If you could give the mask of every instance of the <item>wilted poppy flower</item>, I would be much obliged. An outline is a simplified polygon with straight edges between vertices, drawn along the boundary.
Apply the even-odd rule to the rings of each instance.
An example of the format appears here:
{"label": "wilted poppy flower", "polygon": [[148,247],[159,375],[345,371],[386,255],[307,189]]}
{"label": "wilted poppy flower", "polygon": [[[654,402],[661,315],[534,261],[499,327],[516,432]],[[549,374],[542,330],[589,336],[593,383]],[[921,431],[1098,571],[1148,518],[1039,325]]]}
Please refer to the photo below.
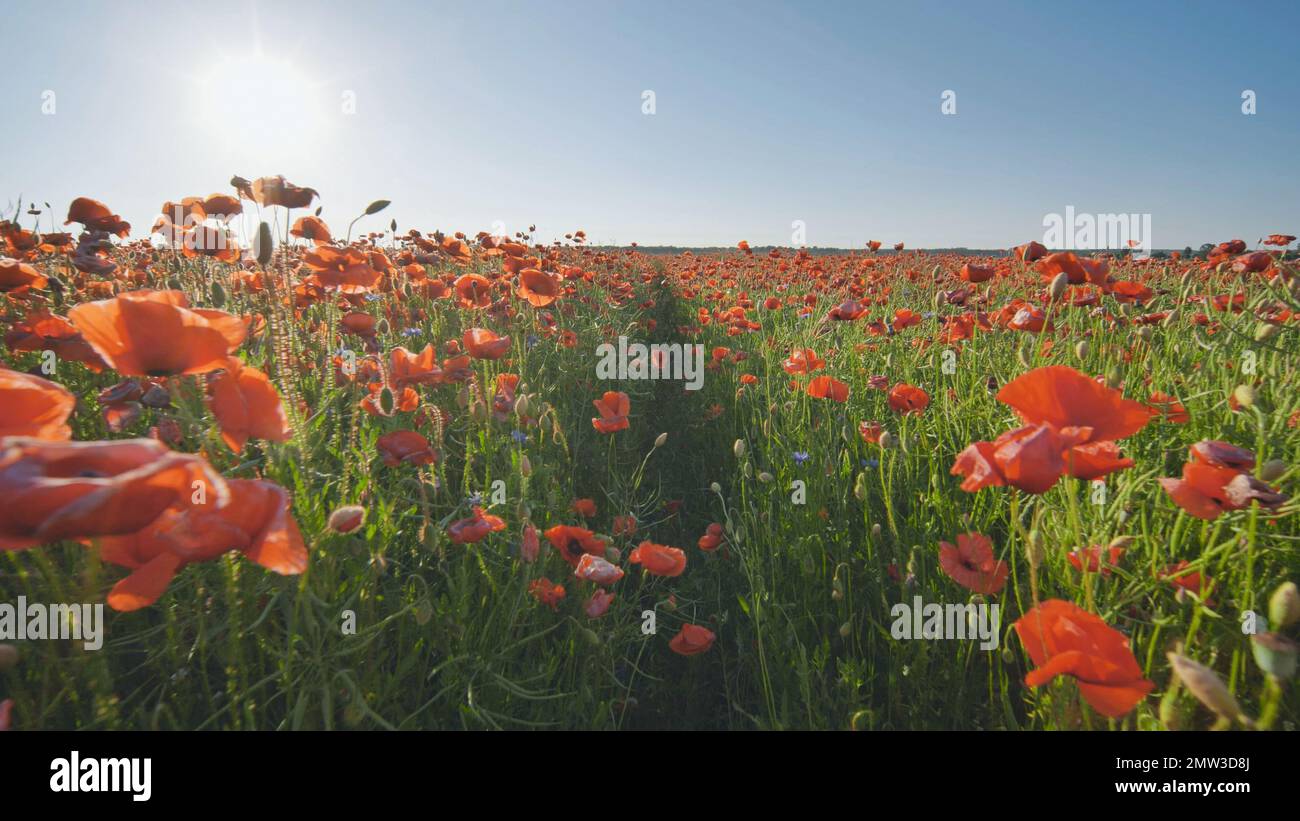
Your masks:
{"label": "wilted poppy flower", "polygon": [[593,593],[584,606],[584,612],[588,618],[593,619],[603,616],[607,612],[616,595],[607,591],[598,589]]}
{"label": "wilted poppy flower", "polygon": [[598,432],[606,434],[627,429],[629,425],[627,416],[630,411],[630,399],[624,392],[606,391],[600,400],[593,400],[593,404],[600,414],[600,418],[592,418],[592,425]]}
{"label": "wilted poppy flower", "polygon": [[249,438],[280,442],[286,441],[293,435],[280,396],[266,375],[261,371],[245,365],[238,357],[229,357],[223,369],[209,377],[208,384],[209,406],[220,427],[223,441],[236,453],[240,453]]}
{"label": "wilted poppy flower", "polygon": [[694,656],[708,651],[712,646],[716,638],[715,634],[706,628],[692,624],[684,624],[670,642],[670,649],[677,654],[685,656]]}
{"label": "wilted poppy flower", "polygon": [[831,377],[823,375],[813,378],[808,385],[807,394],[815,398],[828,398],[837,402],[845,402],[849,399],[850,390],[847,384]]}
{"label": "wilted poppy flower", "polygon": [[503,519],[492,514],[488,514],[480,507],[475,506],[472,516],[452,522],[447,529],[448,536],[453,543],[461,544],[478,542],[491,533],[505,529],[506,525]]}
{"label": "wilted poppy flower", "polygon": [[1255,465],[1254,452],[1221,441],[1203,440],[1190,447],[1191,460],[1184,464],[1181,479],[1161,478],[1158,481],[1174,502],[1191,516],[1212,521],[1224,512],[1247,508],[1252,501],[1258,502],[1265,510],[1275,510],[1287,501],[1289,497],[1272,489],[1269,485],[1250,474],[1247,470]]}
{"label": "wilted poppy flower", "polygon": [[956,546],[946,542],[940,542],[939,561],[942,570],[957,583],[977,593],[992,595],[998,593],[1004,586],[1010,570],[1005,562],[995,560],[991,541],[984,535],[971,533],[958,535]]}
{"label": "wilted poppy flower", "polygon": [[4,408],[0,420],[0,436],[22,436],[48,440],[67,440],[71,438],[71,429],[66,421],[76,407],[76,398],[60,385],[30,374],[11,370],[0,366],[0,408]]}
{"label": "wilted poppy flower", "polygon": [[464,332],[463,341],[466,349],[471,356],[478,359],[495,360],[501,358],[511,349],[511,339],[507,336],[499,336],[492,331],[480,328],[470,328]]}
{"label": "wilted poppy flower", "polygon": [[163,511],[201,491],[210,505],[223,505],[228,492],[225,480],[200,457],[173,452],[155,439],[138,439],[107,442],[50,442],[24,437],[0,439],[0,549],[24,549],[43,543],[137,532],[155,520]]}
{"label": "wilted poppy flower", "polygon": [[638,524],[636,516],[632,514],[614,517],[613,522],[613,535],[618,536],[633,536],[637,531]]}
{"label": "wilted poppy flower", "polygon": [[432,448],[428,440],[420,433],[408,430],[400,430],[387,433],[379,437],[376,444],[385,465],[395,467],[404,463],[418,465],[434,464],[437,460],[437,454]]}
{"label": "wilted poppy flower", "polygon": [[282,575],[300,574],[307,568],[308,554],[297,524],[290,512],[290,497],[283,487],[265,480],[228,480],[229,496],[222,504],[193,504],[187,497],[179,507],[168,510],[145,529],[128,535],[103,538],[98,542],[101,560],[131,569],[132,573],[114,586],[107,599],[109,606],[118,611],[133,611],[156,602],[179,569],[190,563],[210,560],[230,551],[240,551],[253,562]]}
{"label": "wilted poppy flower", "polygon": [[900,413],[919,415],[927,408],[931,398],[924,390],[906,383],[899,383],[892,387],[888,394],[888,403],[891,409]]}
{"label": "wilted poppy flower", "polygon": [[1021,617],[1013,626],[1036,668],[1025,677],[1025,684],[1030,687],[1043,686],[1061,674],[1076,678],[1081,696],[1094,709],[1106,717],[1117,718],[1127,715],[1154,687],[1154,683],[1143,678],[1126,636],[1109,626],[1101,619],[1069,602],[1052,598]]}
{"label": "wilted poppy flower", "polygon": [[575,577],[604,586],[612,585],[625,576],[623,570],[602,557],[589,553],[583,553],[573,573]]}
{"label": "wilted poppy flower", "polygon": [[669,577],[679,576],[684,571],[686,564],[685,552],[680,549],[653,543],[649,541],[643,541],[629,556],[629,562],[641,565],[645,570],[653,575]]}
{"label": "wilted poppy flower", "polygon": [[219,310],[189,308],[186,296],[180,291],[141,290],[122,294],[111,299],[82,303],[69,310],[69,319],[106,363],[122,375],[161,376],[203,373],[225,367],[227,358],[244,340],[248,328],[242,319]]}
{"label": "wilted poppy flower", "polygon": [[547,539],[567,563],[576,568],[584,554],[589,554],[604,557],[606,550],[606,542],[595,537],[592,531],[580,527],[565,525],[556,525],[546,530],[544,534]]}
{"label": "wilted poppy flower", "polygon": [[560,602],[565,598],[566,592],[563,586],[552,582],[544,577],[534,580],[529,584],[528,591],[540,602],[549,606],[552,610],[556,610]]}

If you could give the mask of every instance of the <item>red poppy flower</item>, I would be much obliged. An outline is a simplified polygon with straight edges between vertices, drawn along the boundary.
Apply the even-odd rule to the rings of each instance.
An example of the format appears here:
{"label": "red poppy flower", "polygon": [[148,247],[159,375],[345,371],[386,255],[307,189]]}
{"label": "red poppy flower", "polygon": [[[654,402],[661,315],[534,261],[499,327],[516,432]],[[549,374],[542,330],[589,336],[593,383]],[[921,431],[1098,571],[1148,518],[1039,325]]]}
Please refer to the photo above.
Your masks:
{"label": "red poppy flower", "polygon": [[437,462],[437,453],[432,448],[428,440],[420,433],[409,430],[400,430],[387,433],[379,437],[376,444],[385,466],[394,467],[402,464],[427,465]]}
{"label": "red poppy flower", "polygon": [[102,231],[122,237],[126,237],[130,229],[130,224],[122,220],[120,216],[112,213],[110,209],[101,202],[87,197],[79,197],[71,203],[65,224],[79,223],[92,231]]}
{"label": "red poppy flower", "polygon": [[228,495],[226,481],[200,457],[173,452],[155,439],[138,439],[103,442],[51,442],[22,437],[0,439],[0,549],[23,549],[44,543],[137,532],[155,520],[163,511],[203,490],[209,504],[220,506]]}
{"label": "red poppy flower", "polygon": [[282,175],[272,177],[263,177],[253,181],[249,189],[241,188],[241,196],[255,201],[261,206],[281,206],[287,208],[307,208],[318,195],[314,189],[296,186],[286,180]]}
{"label": "red poppy flower", "polygon": [[553,611],[557,610],[559,603],[566,597],[566,592],[563,586],[552,582],[544,576],[529,583],[528,592],[540,602],[550,607]]}
{"label": "red poppy flower", "polygon": [[48,279],[40,274],[37,269],[28,264],[12,258],[2,257],[0,261],[0,293],[7,293],[12,294],[23,293],[32,288],[45,288],[48,283]]}
{"label": "red poppy flower", "polygon": [[82,303],[69,310],[69,319],[106,363],[122,375],[159,376],[204,373],[225,367],[227,358],[243,341],[247,332],[246,322],[223,311],[189,308],[185,294],[179,291],[141,290],[122,294],[112,299]]}
{"label": "red poppy flower", "polygon": [[810,373],[824,367],[825,363],[812,349],[795,349],[791,354],[782,364],[783,369],[788,373],[793,375]]}
{"label": "red poppy flower", "polygon": [[1117,718],[1127,715],[1154,687],[1154,683],[1145,679],[1124,635],[1106,624],[1103,620],[1069,602],[1055,599],[1046,601],[1021,617],[1013,626],[1036,668],[1025,677],[1025,684],[1030,687],[1043,686],[1061,674],[1076,678],[1081,696],[1094,709],[1106,717]]}
{"label": "red poppy flower", "polygon": [[482,508],[475,506],[472,516],[453,522],[446,529],[451,542],[459,544],[476,543],[491,533],[505,529],[506,523],[499,517],[485,513]]}
{"label": "red poppy flower", "polygon": [[495,360],[500,358],[510,351],[511,339],[507,336],[500,336],[489,330],[478,328],[470,328],[464,332],[463,341],[466,349],[471,356],[478,359]]}
{"label": "red poppy flower", "polygon": [[850,390],[847,384],[831,377],[823,375],[813,378],[808,385],[807,392],[811,397],[824,399],[828,398],[837,402],[845,402],[849,399]]}
{"label": "red poppy flower", "polygon": [[565,525],[556,525],[545,531],[544,535],[567,563],[576,568],[584,554],[604,556],[606,551],[606,542],[595,537],[592,531],[580,527]]}
{"label": "red poppy flower", "polygon": [[629,425],[627,416],[630,411],[630,399],[624,392],[606,391],[600,400],[593,400],[593,404],[600,414],[600,418],[592,418],[593,427],[599,432],[605,434],[627,429]]}
{"label": "red poppy flower", "polygon": [[485,308],[490,306],[492,301],[491,296],[492,284],[490,280],[478,274],[465,274],[458,278],[453,286],[459,306],[463,308]]}
{"label": "red poppy flower", "polygon": [[294,222],[289,233],[293,236],[309,240],[318,246],[332,243],[331,233],[327,224],[316,215],[301,217]]}
{"label": "red poppy flower", "polygon": [[302,267],[310,272],[309,281],[322,288],[344,294],[363,294],[377,287],[382,273],[372,266],[370,257],[360,249],[353,247],[341,248],[330,245],[318,245],[302,256]]}
{"label": "red poppy flower", "polygon": [[716,638],[715,634],[706,628],[692,624],[684,624],[670,642],[670,649],[679,655],[688,656],[698,655],[708,651],[712,646]]}
{"label": "red poppy flower", "polygon": [[679,576],[684,571],[686,564],[686,555],[681,549],[653,543],[649,541],[643,541],[629,556],[629,562],[641,565],[645,570],[653,575],[669,577]]}
{"label": "red poppy flower", "polygon": [[975,592],[990,595],[998,593],[1006,583],[1009,569],[1005,562],[995,560],[991,541],[984,535],[972,533],[957,535],[957,546],[940,541],[939,561],[942,570],[957,583]]}
{"label": "red poppy flower", "polygon": [[394,348],[390,353],[390,377],[395,387],[404,387],[412,385],[436,385],[442,380],[443,372],[438,366],[435,349],[430,342],[417,355],[403,347]]}
{"label": "red poppy flower", "polygon": [[7,369],[0,365],[0,405],[4,410],[0,420],[0,437],[21,436],[54,441],[71,439],[71,427],[66,423],[76,406],[76,398],[60,385],[37,376]]}
{"label": "red poppy flower", "polygon": [[213,374],[208,380],[209,406],[220,426],[222,439],[236,453],[240,453],[248,439],[255,438],[278,442],[288,441],[292,434],[280,396],[266,375],[257,369],[245,365],[237,357],[229,357],[224,369]]}
{"label": "red poppy flower", "polygon": [[614,517],[612,530],[615,536],[632,536],[637,532],[638,524],[636,516],[632,514]]}
{"label": "red poppy flower", "polygon": [[900,413],[919,415],[927,408],[931,398],[924,390],[906,383],[898,383],[888,392],[888,403],[891,409]]}
{"label": "red poppy flower", "polygon": [[265,480],[228,480],[229,497],[223,504],[192,504],[188,497],[178,506],[168,510],[145,529],[129,535],[104,538],[99,541],[100,559],[134,571],[114,586],[107,599],[109,606],[118,611],[136,610],[152,604],[160,597],[178,570],[190,563],[210,560],[230,551],[240,551],[253,562],[282,575],[300,574],[307,568],[308,554],[297,524],[290,512],[290,497],[283,487]]}
{"label": "red poppy flower", "polygon": [[529,563],[535,561],[539,553],[540,545],[537,528],[530,524],[526,524],[522,531],[520,546],[520,556],[522,561]]}
{"label": "red poppy flower", "polygon": [[607,611],[615,598],[615,594],[606,591],[597,589],[591,596],[584,606],[584,612],[589,619],[595,619],[604,615]]}
{"label": "red poppy flower", "polygon": [[594,500],[589,498],[574,499],[571,505],[571,510],[584,518],[594,518],[597,513],[597,507]]}
{"label": "red poppy flower", "polygon": [[526,268],[519,271],[519,280],[518,295],[537,308],[546,307],[555,301],[560,295],[560,283],[554,277],[535,268]]}
{"label": "red poppy flower", "polygon": [[723,541],[724,529],[722,525],[718,523],[710,523],[706,529],[706,533],[698,539],[697,545],[702,550],[709,552],[717,549]]}
{"label": "red poppy flower", "polygon": [[1099,545],[1092,545],[1087,548],[1069,553],[1067,557],[1073,567],[1078,571],[1093,573],[1100,572],[1104,576],[1112,575],[1112,568],[1116,567],[1126,550],[1121,547],[1103,547]]}

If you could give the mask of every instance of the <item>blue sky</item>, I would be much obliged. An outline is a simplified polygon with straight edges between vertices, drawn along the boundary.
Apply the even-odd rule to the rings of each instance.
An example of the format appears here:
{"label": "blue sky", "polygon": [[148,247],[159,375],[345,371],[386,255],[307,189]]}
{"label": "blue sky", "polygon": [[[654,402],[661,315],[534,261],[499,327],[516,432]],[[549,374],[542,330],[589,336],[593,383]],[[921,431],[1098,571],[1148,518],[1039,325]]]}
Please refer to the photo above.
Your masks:
{"label": "blue sky", "polygon": [[[839,3],[607,2],[603,3],[225,2],[219,4],[71,3],[7,2],[3,46],[0,204],[48,200],[62,219],[71,198],[84,194],[106,201],[143,235],[164,200],[228,190],[229,177],[280,174],[321,191],[324,217],[338,233],[374,198],[392,199],[390,210],[359,225],[474,231],[535,225],[542,240],[582,227],[597,242],[656,244],[791,244],[792,222],[803,221],[808,245],[858,247],[870,238],[922,246],[1004,247],[1042,236],[1044,215],[1063,212],[1150,213],[1157,248],[1300,231],[1300,49],[1300,7],[1293,3]],[[956,115],[940,113],[944,90],[956,93]],[[1257,113],[1243,115],[1241,94],[1255,91]],[[645,90],[655,93],[655,114],[642,114]],[[41,110],[53,91],[54,114]],[[356,113],[343,111],[347,91]]]}

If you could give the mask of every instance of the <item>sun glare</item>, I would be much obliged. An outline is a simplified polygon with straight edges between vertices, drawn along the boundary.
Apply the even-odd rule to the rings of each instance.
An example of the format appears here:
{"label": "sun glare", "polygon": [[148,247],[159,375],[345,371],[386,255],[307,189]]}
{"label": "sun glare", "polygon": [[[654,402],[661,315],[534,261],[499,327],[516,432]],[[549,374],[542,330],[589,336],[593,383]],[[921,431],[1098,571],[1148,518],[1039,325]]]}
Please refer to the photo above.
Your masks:
{"label": "sun glare", "polygon": [[262,53],[223,55],[196,80],[196,89],[192,96],[197,121],[228,147],[236,144],[257,151],[261,159],[268,161],[281,159],[306,150],[319,139],[326,124],[320,86],[310,75],[289,59]]}

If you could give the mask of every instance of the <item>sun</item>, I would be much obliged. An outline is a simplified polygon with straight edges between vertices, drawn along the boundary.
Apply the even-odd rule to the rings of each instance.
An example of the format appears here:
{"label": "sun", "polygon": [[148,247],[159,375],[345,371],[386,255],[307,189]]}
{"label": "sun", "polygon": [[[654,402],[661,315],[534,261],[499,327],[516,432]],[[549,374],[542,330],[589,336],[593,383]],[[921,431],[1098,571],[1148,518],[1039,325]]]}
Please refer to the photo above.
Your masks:
{"label": "sun", "polygon": [[227,149],[239,148],[255,153],[260,160],[270,163],[298,158],[326,135],[328,124],[321,83],[292,60],[258,51],[246,54],[223,54],[195,79],[190,99],[197,124]]}

